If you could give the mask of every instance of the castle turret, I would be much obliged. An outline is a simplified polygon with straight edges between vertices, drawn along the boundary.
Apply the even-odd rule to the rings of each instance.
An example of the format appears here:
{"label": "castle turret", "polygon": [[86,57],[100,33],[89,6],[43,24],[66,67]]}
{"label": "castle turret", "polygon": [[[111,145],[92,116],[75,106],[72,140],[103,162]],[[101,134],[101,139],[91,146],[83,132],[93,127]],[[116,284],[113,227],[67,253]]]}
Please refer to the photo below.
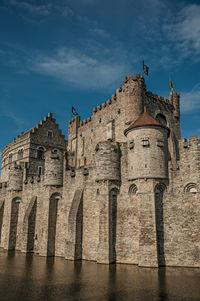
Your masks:
{"label": "castle turret", "polygon": [[148,113],[144,112],[138,119],[125,130],[125,134],[128,139],[128,174],[129,180],[135,179],[148,178],[161,178],[165,179],[168,178],[168,139],[169,129],[165,126],[161,124],[149,115]]}
{"label": "castle turret", "polygon": [[47,151],[45,154],[45,166],[44,181],[45,185],[51,186],[55,185],[56,186],[62,186],[63,184],[63,156],[62,152],[58,150],[53,150],[55,151]]}
{"label": "castle turret", "polygon": [[134,121],[142,114],[143,110],[143,106],[144,94],[146,90],[145,84],[144,82],[144,78],[138,74],[136,74],[134,78],[133,78],[132,74],[125,77],[124,82],[124,86],[123,84],[121,96],[124,102],[126,124],[129,124]]}
{"label": "castle turret", "polygon": [[105,142],[100,142],[96,147],[96,154],[95,158],[96,164],[96,181],[105,180],[119,181],[120,179],[120,154],[119,147],[118,143],[114,143],[110,141],[103,141]]}
{"label": "castle turret", "polygon": [[12,191],[20,191],[22,190],[23,180],[23,171],[21,167],[22,166],[18,166],[15,164],[11,166],[10,165],[9,176],[9,183],[8,190]]}
{"label": "castle turret", "polygon": [[148,113],[144,112],[138,119],[125,130],[125,134],[128,139],[128,178],[130,182],[132,180],[137,181],[138,193],[139,230],[139,266],[159,266],[158,257],[158,239],[156,223],[160,223],[156,215],[156,204],[154,195],[155,187],[161,181],[165,181],[168,177],[168,141],[169,129],[164,125],[160,123],[150,116]]}

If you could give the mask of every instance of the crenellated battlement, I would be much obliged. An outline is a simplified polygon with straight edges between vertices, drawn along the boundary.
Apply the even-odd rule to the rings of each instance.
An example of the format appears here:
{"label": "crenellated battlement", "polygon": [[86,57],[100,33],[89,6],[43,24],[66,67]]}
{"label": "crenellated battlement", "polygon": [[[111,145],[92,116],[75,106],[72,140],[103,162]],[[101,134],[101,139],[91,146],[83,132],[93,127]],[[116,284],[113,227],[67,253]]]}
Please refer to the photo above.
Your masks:
{"label": "crenellated battlement", "polygon": [[59,125],[56,123],[56,119],[54,118],[52,113],[48,113],[48,115],[43,118],[45,119],[42,120],[37,124],[29,130],[25,132],[21,132],[21,134],[17,136],[17,137],[13,139],[13,141],[9,143],[3,148],[2,153],[2,157],[14,147],[18,144],[21,143],[27,139],[29,139],[32,134],[34,135],[44,124],[45,123],[49,120],[55,123],[55,127],[57,128],[60,135],[63,139],[66,137],[62,134],[62,130],[60,128],[59,130]]}
{"label": "crenellated battlement", "polygon": [[[134,78],[132,74],[131,74],[127,76],[126,76],[123,81],[123,86],[117,89],[115,94],[112,94],[111,98],[103,102],[99,105],[97,107],[93,108],[93,115],[89,117],[82,121],[80,121],[80,116],[77,116],[69,121],[69,124],[68,129],[70,134],[73,130],[73,128],[77,126],[77,122],[78,123],[78,127],[81,126],[81,127],[89,123],[96,114],[100,113],[102,114],[107,113],[107,109],[113,108],[112,107],[112,105],[116,104],[124,94],[131,93],[133,92],[133,85],[137,82],[141,84],[142,84],[142,90],[143,88],[146,92],[146,88],[144,79],[140,74],[136,74]],[[134,90],[138,88],[134,86]]]}
{"label": "crenellated battlement", "polygon": [[198,137],[199,136],[192,136],[188,138],[190,139],[183,139],[179,140],[179,148],[180,160],[179,162],[182,178],[186,179],[186,182],[191,181],[192,177],[194,182],[196,182],[198,178],[199,180],[200,178],[200,141]]}
{"label": "crenellated battlement", "polygon": [[196,148],[200,150],[200,140],[197,135],[189,137],[189,139],[185,139],[185,138],[179,140],[179,143],[180,151],[189,150],[191,148]]}

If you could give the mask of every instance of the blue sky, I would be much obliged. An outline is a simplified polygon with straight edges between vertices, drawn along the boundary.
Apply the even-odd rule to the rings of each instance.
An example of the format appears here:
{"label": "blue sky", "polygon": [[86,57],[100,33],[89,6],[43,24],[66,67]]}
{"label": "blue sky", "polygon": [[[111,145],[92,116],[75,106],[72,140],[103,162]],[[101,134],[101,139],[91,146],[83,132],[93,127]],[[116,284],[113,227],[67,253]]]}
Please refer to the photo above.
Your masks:
{"label": "blue sky", "polygon": [[200,110],[200,1],[130,0],[51,0],[47,1],[21,0],[0,0],[0,150],[22,131],[27,130],[39,122],[49,112],[53,112],[65,135],[67,134],[67,125],[71,115],[71,105],[74,106],[83,119],[91,115],[93,107],[108,99],[122,83],[123,79],[127,74],[141,73],[142,59],[149,67],[149,75],[146,79],[147,89],[157,94],[169,98],[169,72],[171,75],[175,90],[181,93],[182,125],[182,137],[200,134],[199,116]]}

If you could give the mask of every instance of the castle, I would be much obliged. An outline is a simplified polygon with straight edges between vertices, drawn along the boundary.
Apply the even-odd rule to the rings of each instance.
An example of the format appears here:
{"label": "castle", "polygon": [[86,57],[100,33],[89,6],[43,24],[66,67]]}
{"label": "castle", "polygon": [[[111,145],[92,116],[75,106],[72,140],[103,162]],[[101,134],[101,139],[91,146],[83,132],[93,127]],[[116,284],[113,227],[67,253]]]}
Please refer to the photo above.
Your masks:
{"label": "castle", "polygon": [[60,256],[70,260],[84,259],[101,263],[124,263],[150,267],[167,266],[177,266],[200,267],[200,141],[196,135],[187,140],[181,138],[180,125],[180,98],[178,92],[170,91],[169,100],[147,91],[143,77],[138,74],[125,77],[123,84],[110,99],[93,109],[93,115],[81,122],[79,115],[69,121],[67,142],[50,112],[38,125],[21,134],[3,149],[0,186],[0,246],[7,250],[19,250],[23,252],[33,252],[42,256]]}

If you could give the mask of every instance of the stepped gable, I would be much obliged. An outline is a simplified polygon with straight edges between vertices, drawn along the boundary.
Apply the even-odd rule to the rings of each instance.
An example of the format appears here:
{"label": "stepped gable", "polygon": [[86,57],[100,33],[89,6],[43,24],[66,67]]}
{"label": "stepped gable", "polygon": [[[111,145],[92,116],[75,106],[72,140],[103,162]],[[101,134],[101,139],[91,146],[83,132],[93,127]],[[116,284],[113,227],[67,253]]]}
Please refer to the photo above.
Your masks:
{"label": "stepped gable", "polygon": [[162,124],[156,120],[150,115],[146,112],[143,112],[136,121],[131,124],[124,132],[125,137],[129,131],[135,128],[146,126],[152,126],[161,127],[165,128],[168,132],[169,134],[169,128],[166,126]]}

